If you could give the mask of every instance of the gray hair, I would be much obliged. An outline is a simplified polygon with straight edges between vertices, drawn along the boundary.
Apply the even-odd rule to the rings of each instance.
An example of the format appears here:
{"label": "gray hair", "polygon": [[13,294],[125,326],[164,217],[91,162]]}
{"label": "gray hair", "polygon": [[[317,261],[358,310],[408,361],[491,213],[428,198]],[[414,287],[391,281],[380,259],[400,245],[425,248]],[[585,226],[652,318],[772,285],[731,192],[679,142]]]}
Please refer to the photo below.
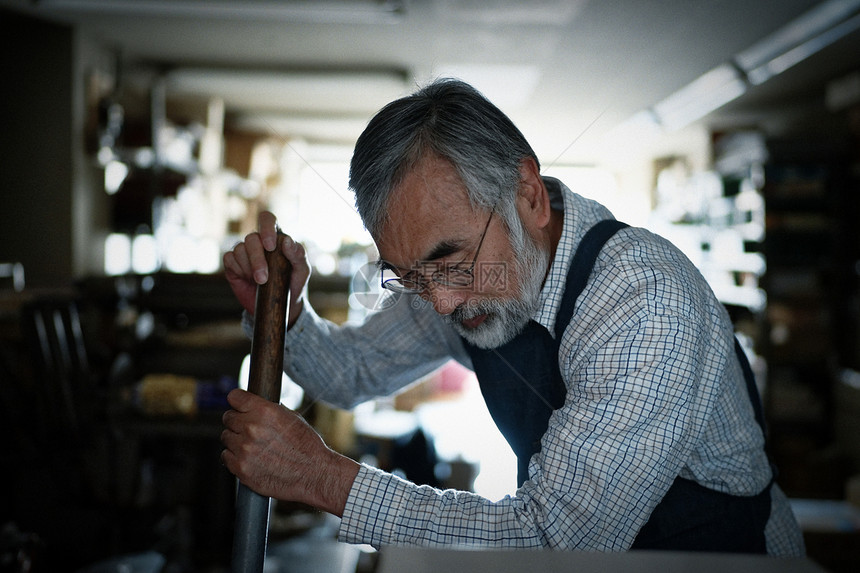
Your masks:
{"label": "gray hair", "polygon": [[455,79],[439,79],[412,94],[388,104],[373,117],[357,141],[351,163],[349,185],[355,194],[357,209],[367,230],[377,239],[387,219],[387,206],[392,191],[425,154],[434,153],[452,163],[467,189],[472,207],[494,208],[510,229],[517,229],[515,199],[520,180],[519,165],[524,158],[531,158],[539,165],[536,155],[522,133],[504,113],[470,85]]}

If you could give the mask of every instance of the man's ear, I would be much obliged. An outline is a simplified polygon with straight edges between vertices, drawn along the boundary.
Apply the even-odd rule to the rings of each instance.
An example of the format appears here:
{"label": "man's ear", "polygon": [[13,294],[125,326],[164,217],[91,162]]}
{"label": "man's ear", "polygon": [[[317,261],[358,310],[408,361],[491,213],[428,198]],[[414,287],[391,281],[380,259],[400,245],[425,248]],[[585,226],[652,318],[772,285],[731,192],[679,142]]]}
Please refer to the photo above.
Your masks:
{"label": "man's ear", "polygon": [[537,162],[532,158],[528,157],[521,160],[519,169],[520,175],[520,182],[518,190],[517,205],[521,219],[528,224],[534,225],[539,229],[544,227],[550,222],[550,206],[548,193],[541,177]]}

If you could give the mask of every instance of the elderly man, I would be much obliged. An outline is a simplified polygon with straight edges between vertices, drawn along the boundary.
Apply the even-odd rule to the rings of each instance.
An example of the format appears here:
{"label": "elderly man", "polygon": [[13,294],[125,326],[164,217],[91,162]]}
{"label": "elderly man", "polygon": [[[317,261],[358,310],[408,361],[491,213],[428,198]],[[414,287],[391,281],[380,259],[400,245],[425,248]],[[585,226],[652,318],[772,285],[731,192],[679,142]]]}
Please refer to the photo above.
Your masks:
{"label": "elderly man", "polygon": [[[644,230],[620,225],[602,205],[576,195],[557,180],[540,176],[537,156],[510,119],[472,88],[456,80],[440,80],[381,109],[357,141],[349,175],[359,213],[378,247],[384,287],[402,295],[397,302],[356,327],[338,327],[319,318],[302,295],[310,270],[302,247],[287,237],[282,252],[293,263],[292,300],[285,351],[285,371],[312,395],[343,407],[392,393],[453,358],[475,371],[492,416],[519,458],[517,494],[494,502],[472,493],[419,486],[335,453],[293,412],[237,389],[229,397],[232,409],[224,414],[223,463],[245,483],[263,495],[303,502],[342,517],[340,539],[352,543],[442,545],[600,550],[655,549],[745,552],[790,556],[803,554],[802,538],[784,495],[775,483],[765,451],[758,397],[726,312],[692,264],[672,244]],[[252,328],[255,286],[268,280],[263,251],[276,249],[275,217],[265,213],[258,230],[224,256],[226,277],[245,310],[245,329]]]}

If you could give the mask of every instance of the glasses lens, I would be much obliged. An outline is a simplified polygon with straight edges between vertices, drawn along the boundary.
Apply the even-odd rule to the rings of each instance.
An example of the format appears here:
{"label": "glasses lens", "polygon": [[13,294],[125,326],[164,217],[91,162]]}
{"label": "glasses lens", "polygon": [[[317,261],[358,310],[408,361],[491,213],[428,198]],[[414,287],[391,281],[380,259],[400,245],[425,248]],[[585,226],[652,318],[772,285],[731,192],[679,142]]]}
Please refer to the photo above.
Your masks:
{"label": "glasses lens", "polygon": [[471,270],[454,267],[448,267],[444,272],[440,271],[433,274],[433,281],[445,286],[456,287],[469,287],[473,282],[474,278]]}
{"label": "glasses lens", "polygon": [[385,268],[381,270],[381,283],[383,288],[395,292],[405,294],[413,294],[420,293],[422,289],[418,284],[413,281],[401,279],[393,270]]}

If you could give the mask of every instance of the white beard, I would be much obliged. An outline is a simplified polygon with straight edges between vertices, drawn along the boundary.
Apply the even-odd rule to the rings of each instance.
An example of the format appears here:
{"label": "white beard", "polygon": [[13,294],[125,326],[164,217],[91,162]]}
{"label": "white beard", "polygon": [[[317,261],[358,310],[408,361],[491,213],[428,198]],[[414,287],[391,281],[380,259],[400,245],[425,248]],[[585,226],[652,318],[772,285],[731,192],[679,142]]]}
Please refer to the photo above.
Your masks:
{"label": "white beard", "polygon": [[[518,290],[511,299],[496,297],[472,301],[456,309],[444,317],[465,340],[480,348],[489,349],[500,347],[511,340],[520,333],[527,324],[538,307],[542,285],[549,263],[549,253],[541,249],[527,234],[524,228],[520,227],[519,232],[511,233],[511,243],[514,253],[515,276]],[[483,314],[487,315],[485,320],[475,328],[468,328],[463,325],[463,321]]]}

